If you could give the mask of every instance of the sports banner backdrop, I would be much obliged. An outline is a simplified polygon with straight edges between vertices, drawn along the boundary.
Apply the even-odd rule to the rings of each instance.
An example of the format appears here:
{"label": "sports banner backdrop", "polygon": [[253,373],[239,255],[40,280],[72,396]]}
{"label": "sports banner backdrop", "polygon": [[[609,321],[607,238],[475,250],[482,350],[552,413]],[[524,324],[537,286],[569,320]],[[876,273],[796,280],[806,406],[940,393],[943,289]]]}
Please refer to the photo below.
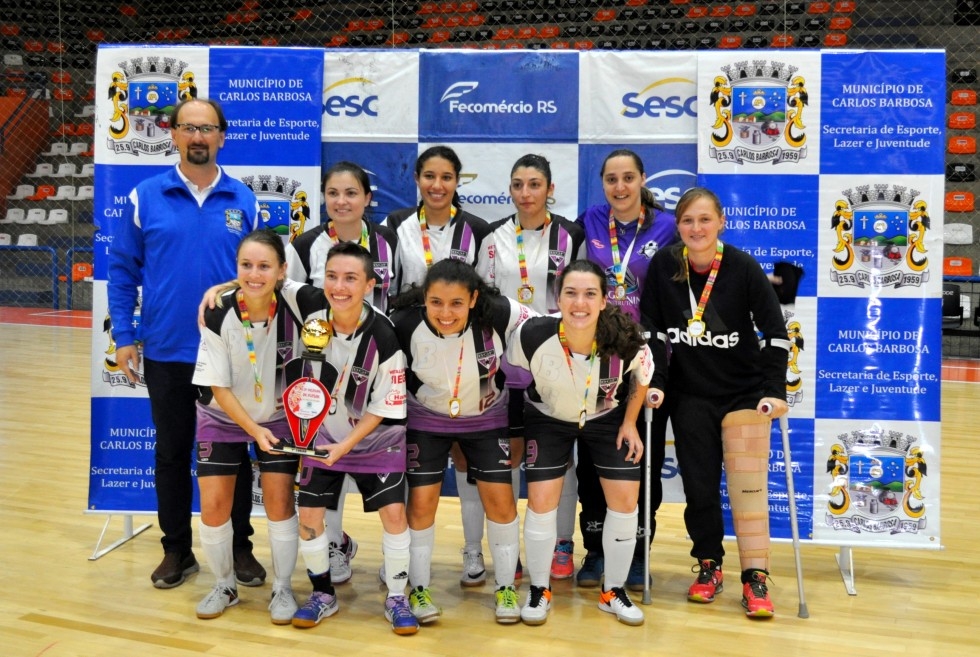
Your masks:
{"label": "sports banner backdrop", "polygon": [[[109,90],[97,103],[96,287],[93,340],[92,461],[89,510],[153,512],[153,430],[144,391],[121,379],[114,362],[111,327],[101,324],[105,314],[105,253],[120,206],[136,182],[175,162],[165,117],[144,118],[133,91],[179,94],[191,86],[223,103],[231,125],[220,163],[255,189],[270,225],[289,235],[319,223],[319,171],[340,159],[358,162],[372,175],[372,219],[418,202],[413,168],[418,153],[436,143],[452,146],[464,162],[458,192],[467,210],[492,222],[514,212],[508,193],[511,164],[524,153],[540,153],[551,161],[556,189],[553,212],[571,218],[604,199],[599,173],[604,158],[614,148],[632,148],[645,162],[646,184],[671,212],[683,190],[700,183],[716,190],[727,208],[726,242],[753,254],[770,272],[778,261],[794,262],[805,270],[795,303],[784,311],[792,343],[786,374],[800,536],[823,544],[939,547],[940,333],[944,54],[938,51],[876,52],[757,51],[746,52],[532,52],[106,47],[99,49],[96,85]],[[778,539],[791,537],[779,427],[773,429],[770,472],[772,532]],[[667,501],[684,499],[671,444],[662,473]],[[302,193],[309,208],[301,226],[294,217]],[[129,87],[128,104],[119,98],[119,82]]]}

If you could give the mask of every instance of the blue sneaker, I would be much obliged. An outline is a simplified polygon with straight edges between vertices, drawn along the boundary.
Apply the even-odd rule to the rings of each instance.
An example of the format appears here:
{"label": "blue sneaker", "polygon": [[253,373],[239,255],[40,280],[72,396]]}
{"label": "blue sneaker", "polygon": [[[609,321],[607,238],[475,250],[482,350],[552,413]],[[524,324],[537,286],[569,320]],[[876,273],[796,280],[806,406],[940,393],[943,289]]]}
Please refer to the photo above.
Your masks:
{"label": "blue sneaker", "polygon": [[340,609],[335,595],[314,590],[307,602],[298,609],[292,619],[292,626],[299,628],[312,628],[319,624],[323,619],[333,615]]}
{"label": "blue sneaker", "polygon": [[[640,592],[644,591],[644,574],[645,566],[644,559],[638,559],[634,557],[631,563],[626,582],[626,587],[629,591]],[[652,576],[646,573],[650,587],[652,585]]]}
{"label": "blue sneaker", "polygon": [[419,629],[419,622],[411,611],[407,597],[403,595],[388,597],[385,602],[385,617],[391,624],[392,629],[396,634],[403,635],[409,635],[417,633]]}
{"label": "blue sneaker", "polygon": [[604,574],[604,555],[597,553],[599,552],[589,551],[584,558],[580,569],[576,577],[578,586],[589,588],[599,587]]}

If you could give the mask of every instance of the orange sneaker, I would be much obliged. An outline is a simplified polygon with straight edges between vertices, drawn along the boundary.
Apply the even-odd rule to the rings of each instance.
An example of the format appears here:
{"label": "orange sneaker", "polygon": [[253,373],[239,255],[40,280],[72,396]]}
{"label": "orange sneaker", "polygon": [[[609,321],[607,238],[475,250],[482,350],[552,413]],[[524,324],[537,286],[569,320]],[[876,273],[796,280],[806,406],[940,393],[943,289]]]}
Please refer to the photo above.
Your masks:
{"label": "orange sneaker", "polygon": [[743,587],[742,605],[747,616],[751,618],[768,618],[774,616],[774,608],[768,594],[768,573],[764,570],[755,569],[744,571],[742,575]]}
{"label": "orange sneaker", "polygon": [[698,572],[696,581],[690,587],[688,593],[688,601],[703,603],[709,603],[713,601],[716,594],[723,591],[723,576],[721,565],[714,560],[704,559],[692,567],[692,572]]}

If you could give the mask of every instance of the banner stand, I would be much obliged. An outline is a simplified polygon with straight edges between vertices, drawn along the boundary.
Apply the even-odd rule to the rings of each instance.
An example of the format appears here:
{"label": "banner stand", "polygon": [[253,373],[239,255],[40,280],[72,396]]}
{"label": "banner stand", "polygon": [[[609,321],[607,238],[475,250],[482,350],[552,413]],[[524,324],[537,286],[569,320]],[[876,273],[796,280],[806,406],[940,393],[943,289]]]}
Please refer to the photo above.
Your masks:
{"label": "banner stand", "polygon": [[141,533],[153,526],[149,523],[139,526],[134,532],[133,517],[131,514],[123,515],[123,537],[104,548],[100,549],[113,516],[110,514],[107,518],[104,526],[94,549],[93,553],[89,558],[90,561],[95,561],[111,551],[119,547]]}
{"label": "banner stand", "polygon": [[835,556],[845,589],[849,595],[853,596],[857,595],[855,584],[853,561],[853,554],[850,546],[841,545],[839,553]]}

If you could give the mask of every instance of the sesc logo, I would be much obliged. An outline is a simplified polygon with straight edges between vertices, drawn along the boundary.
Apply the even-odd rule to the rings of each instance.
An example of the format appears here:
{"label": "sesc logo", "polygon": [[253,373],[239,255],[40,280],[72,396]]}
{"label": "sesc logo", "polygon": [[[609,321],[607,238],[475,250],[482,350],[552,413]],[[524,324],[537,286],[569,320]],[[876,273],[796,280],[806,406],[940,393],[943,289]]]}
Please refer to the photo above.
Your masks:
{"label": "sesc logo", "polygon": [[682,193],[696,184],[696,177],[694,173],[680,169],[667,169],[659,172],[647,178],[645,184],[653,193],[656,199],[663,204],[666,210],[673,212]]}
{"label": "sesc logo", "polygon": [[343,93],[336,93],[330,95],[331,91],[348,84],[374,85],[371,80],[361,77],[351,77],[333,83],[324,90],[323,113],[333,117],[345,116],[350,117],[357,117],[363,115],[377,118],[378,114],[377,104],[378,100],[378,95],[369,95],[363,96],[359,94],[344,95]]}
{"label": "sesc logo", "polygon": [[[652,83],[640,91],[626,93],[622,99],[624,105],[621,114],[627,118],[633,119],[642,117],[661,118],[678,118],[685,115],[697,118],[697,99],[695,82],[686,78],[672,77]],[[655,89],[659,93],[652,93]]]}

